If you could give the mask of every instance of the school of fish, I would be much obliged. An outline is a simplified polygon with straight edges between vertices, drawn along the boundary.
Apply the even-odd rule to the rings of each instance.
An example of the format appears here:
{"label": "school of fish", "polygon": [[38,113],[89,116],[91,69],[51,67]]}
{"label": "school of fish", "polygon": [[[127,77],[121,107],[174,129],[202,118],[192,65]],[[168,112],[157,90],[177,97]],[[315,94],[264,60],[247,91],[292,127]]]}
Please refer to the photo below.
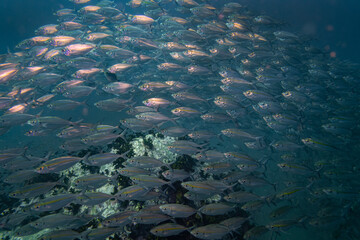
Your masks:
{"label": "school of fish", "polygon": [[[16,51],[0,57],[0,164],[1,178],[0,233],[9,233],[8,240],[34,235],[39,239],[65,240],[70,239],[245,239],[360,239],[360,198],[359,165],[360,65],[334,58],[313,45],[309,39],[286,30],[286,24],[271,17],[254,13],[240,2],[189,0],[132,0],[122,5],[115,1],[73,0],[74,9],[61,9],[55,12],[59,22],[38,27],[34,36],[19,43]],[[147,154],[137,155],[130,142],[150,134],[155,139],[171,139],[164,150],[177,158],[172,160]],[[149,151],[154,147],[150,141],[146,144]],[[72,170],[79,165],[83,172]],[[110,185],[111,191],[101,191]]]}

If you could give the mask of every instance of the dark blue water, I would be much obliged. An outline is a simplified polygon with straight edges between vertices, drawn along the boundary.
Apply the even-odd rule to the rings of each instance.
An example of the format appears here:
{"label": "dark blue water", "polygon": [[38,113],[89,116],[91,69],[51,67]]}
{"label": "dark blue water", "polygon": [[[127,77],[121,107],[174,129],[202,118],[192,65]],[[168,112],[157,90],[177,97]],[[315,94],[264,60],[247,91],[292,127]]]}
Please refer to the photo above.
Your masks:
{"label": "dark blue water", "polygon": [[[359,54],[360,50],[360,46],[357,40],[360,36],[360,2],[351,0],[301,0],[289,0],[285,1],[281,0],[241,0],[240,2],[256,12],[261,14],[265,14],[288,23],[288,28],[295,32],[306,35],[313,39],[317,46],[322,48],[330,53],[331,52],[341,59],[347,59],[359,62],[360,58]],[[37,28],[46,24],[56,23],[56,18],[52,13],[61,8],[73,8],[74,6],[71,2],[64,0],[0,0],[0,53],[6,53],[8,47],[12,52],[16,44],[25,39],[34,36],[34,32]],[[119,4],[123,4],[127,1],[114,1]]]}
{"label": "dark blue water", "polygon": [[[295,223],[288,223],[290,227],[297,226],[288,233],[286,227],[280,228],[279,237],[275,230],[262,239],[280,239],[295,240],[312,239],[316,240],[331,239],[358,239],[358,229],[352,226],[359,226],[359,222],[352,223],[353,219],[358,219],[359,207],[359,183],[355,176],[359,173],[359,166],[357,158],[359,150],[358,145],[359,127],[358,106],[359,92],[356,88],[360,74],[355,71],[343,73],[341,67],[346,64],[330,69],[337,77],[326,79],[321,77],[317,78],[314,73],[306,70],[312,70],[311,59],[304,59],[303,67],[295,70],[293,76],[288,73],[289,85],[267,89],[268,84],[260,87],[278,96],[270,101],[287,103],[287,99],[283,98],[283,91],[292,90],[299,84],[303,87],[302,83],[315,83],[314,92],[303,107],[302,94],[294,107],[286,109],[290,117],[289,125],[292,131],[273,131],[265,126],[261,115],[253,111],[251,106],[258,106],[256,101],[250,102],[249,113],[238,118],[242,128],[248,128],[256,132],[260,130],[266,135],[266,141],[261,141],[259,137],[255,143],[259,145],[259,150],[241,147],[240,140],[225,135],[221,132],[234,125],[227,122],[213,126],[200,122],[200,127],[196,126],[198,120],[179,118],[181,123],[189,129],[211,130],[222,138],[210,141],[211,147],[222,152],[240,151],[241,149],[258,160],[258,169],[264,166],[264,174],[255,177],[269,179],[270,185],[265,180],[265,187],[258,190],[260,195],[266,197],[270,204],[264,205],[265,211],[256,212],[250,215],[256,216],[255,225],[265,225],[276,221],[268,219],[269,212],[283,204],[294,206],[296,212],[288,218],[296,219]],[[321,49],[331,57],[343,60],[360,61],[358,40],[360,36],[359,26],[360,18],[360,2],[353,1],[327,0],[297,0],[238,0],[242,5],[247,5],[254,15],[266,15],[285,23],[281,28],[304,38],[312,40],[313,44]],[[15,47],[21,41],[34,36],[34,31],[41,26],[58,23],[53,13],[61,8],[74,8],[73,4],[67,0],[0,0],[0,54],[18,51]],[[94,103],[105,98],[113,97],[102,91],[103,87],[110,82],[101,74],[99,82],[86,82],[91,86],[96,85],[97,89],[86,102],[89,107],[84,107],[83,111],[76,110],[61,112],[57,112],[44,107],[43,114],[42,106],[33,109],[29,107],[29,113],[35,114],[42,113],[45,117],[54,115],[69,120],[97,124],[110,124],[115,126],[128,115],[124,113],[108,113],[94,107]],[[30,129],[29,125],[15,126],[0,139],[1,149],[19,146],[26,146],[30,149],[25,154],[33,154],[37,156],[44,156],[50,151],[54,151],[52,158],[62,155],[75,153],[64,152],[57,147],[65,141],[55,136],[55,132],[48,136],[36,138],[24,137],[24,132]],[[141,105],[146,98],[164,96],[172,100],[170,93],[142,92],[137,88],[145,82],[154,80],[158,73],[163,81],[170,75],[169,79],[177,79],[176,74],[156,72],[156,66],[164,59],[160,59],[133,71],[128,74],[124,74],[119,81],[128,81],[136,86],[131,98],[135,105]],[[194,89],[189,89],[210,102],[210,108],[201,106],[202,102],[194,106],[205,113],[209,111],[220,111],[213,98],[222,93],[218,88],[213,88],[206,76],[190,76],[189,84],[194,85]],[[290,169],[290,173],[282,172],[277,164],[283,161],[280,154],[269,147],[261,148],[263,144],[268,145],[275,143],[279,140],[284,140],[301,144],[294,152],[300,156],[281,155],[287,161],[293,161],[300,166],[310,165],[311,168]],[[320,128],[325,123],[330,123],[330,119],[336,122],[343,123],[344,130],[348,130],[350,134],[343,133],[339,134],[342,138],[338,139]],[[331,210],[331,213],[325,212],[324,216],[339,217],[340,221],[335,221],[331,218],[318,228],[311,225],[309,229],[303,228],[304,222],[309,222],[319,216],[319,209]],[[47,72],[61,72],[68,80],[77,69],[70,67],[67,72],[51,61],[37,62],[51,66]],[[281,193],[292,193],[293,189],[287,190],[292,184],[299,187],[300,194],[291,201],[281,200]],[[323,74],[327,73],[327,64],[338,63],[325,58],[317,58],[313,54],[315,62],[315,67],[324,68]],[[308,147],[300,142],[308,137],[320,138],[320,143],[315,144],[319,149]],[[244,101],[242,88],[236,91],[235,87],[233,94],[239,102]],[[1,189],[3,195],[7,197],[16,185],[7,184],[8,189]],[[105,60],[100,60],[104,69],[112,65],[112,61],[105,56]],[[122,9],[121,5],[125,5],[128,0],[114,0],[118,9]],[[232,0],[214,0],[209,4],[221,5]],[[219,61],[219,65],[237,67],[233,62]],[[8,91],[18,82],[14,81],[7,85],[1,86]],[[131,9],[127,7],[128,12],[142,14],[143,9]],[[150,73],[140,81],[136,77],[143,72]],[[281,205],[273,205],[270,196],[278,199]],[[159,109],[168,116],[172,116],[170,109]],[[40,97],[44,93],[36,88],[36,97]],[[266,58],[253,60],[263,63],[267,63]],[[95,55],[89,55],[90,59],[99,60]],[[173,197],[178,195],[172,194],[169,201],[174,202]],[[89,174],[74,170],[75,174]],[[339,149],[343,146],[348,152],[343,152]],[[141,52],[145,53],[153,53],[148,49]],[[64,99],[60,94],[54,99]],[[103,149],[95,149],[94,153],[99,152]],[[335,145],[339,142],[344,142],[344,145]],[[250,188],[249,192],[259,194]],[[179,78],[187,74],[179,73]],[[273,181],[276,186],[273,194]],[[99,2],[93,0],[89,5]],[[235,63],[240,64],[240,60],[236,59]],[[214,68],[213,73],[219,79]],[[181,239],[180,235],[172,239]],[[291,169],[296,173],[291,176]],[[12,212],[6,216],[13,217]],[[281,71],[274,69],[275,74]],[[295,78],[298,72],[301,77]],[[77,10],[83,6],[75,6]],[[0,220],[0,235],[2,225]],[[285,152],[292,152],[291,148]],[[189,232],[184,235],[190,237]],[[166,61],[171,58],[167,55]],[[31,65],[26,62],[24,66]],[[345,82],[341,80],[344,75]],[[71,172],[70,177],[75,178]],[[228,237],[224,239],[237,239]],[[308,183],[315,180],[314,184]],[[14,201],[14,206],[19,202]],[[266,225],[269,230],[271,225]],[[195,88],[199,84],[201,88]],[[240,127],[236,123],[236,129]],[[178,183],[178,189],[182,189]],[[335,189],[335,193],[329,191]],[[331,145],[323,144],[322,141]],[[30,86],[34,85],[29,81]],[[184,78],[185,83],[188,78]],[[346,234],[346,238],[341,237]]]}
{"label": "dark blue water", "polygon": [[331,52],[335,52],[337,57],[351,59],[356,61],[360,60],[359,52],[360,47],[356,40],[360,37],[360,15],[358,14],[360,9],[360,2],[348,0],[343,1],[339,0],[301,0],[289,0],[285,1],[279,0],[246,0],[242,2],[247,4],[250,8],[282,20],[289,23],[291,29],[300,33],[311,36],[321,47]]}

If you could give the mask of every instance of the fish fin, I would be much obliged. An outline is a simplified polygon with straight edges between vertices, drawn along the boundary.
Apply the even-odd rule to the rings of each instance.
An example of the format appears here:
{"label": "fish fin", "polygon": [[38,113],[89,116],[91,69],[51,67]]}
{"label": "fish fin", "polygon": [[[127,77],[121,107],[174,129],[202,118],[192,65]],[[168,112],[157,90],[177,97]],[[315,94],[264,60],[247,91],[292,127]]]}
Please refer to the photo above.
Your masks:
{"label": "fish fin", "polygon": [[202,216],[201,212],[198,211],[196,212],[199,217],[200,217],[202,223],[203,221],[204,223],[203,214]]}
{"label": "fish fin", "polygon": [[110,182],[115,186],[117,186],[118,182],[117,179],[120,175],[121,174],[117,173],[116,174],[110,177]]}
{"label": "fish fin", "polygon": [[131,149],[125,152],[120,154],[120,157],[126,159],[124,160],[130,159],[125,155],[128,154],[131,150]]}
{"label": "fish fin", "polygon": [[83,161],[87,161],[88,158],[91,154],[91,152],[87,152],[82,158],[81,160]]}
{"label": "fish fin", "polygon": [[56,182],[59,184],[56,184],[64,187],[68,187],[68,184],[65,183],[65,180],[66,178],[64,174],[63,176],[61,176],[59,180]]}
{"label": "fish fin", "polygon": [[118,136],[125,141],[127,144],[127,141],[125,137],[125,132],[126,134],[127,129],[122,130],[124,131]]}
{"label": "fish fin", "polygon": [[175,191],[176,191],[176,188],[173,186],[171,181],[165,184],[167,185]]}

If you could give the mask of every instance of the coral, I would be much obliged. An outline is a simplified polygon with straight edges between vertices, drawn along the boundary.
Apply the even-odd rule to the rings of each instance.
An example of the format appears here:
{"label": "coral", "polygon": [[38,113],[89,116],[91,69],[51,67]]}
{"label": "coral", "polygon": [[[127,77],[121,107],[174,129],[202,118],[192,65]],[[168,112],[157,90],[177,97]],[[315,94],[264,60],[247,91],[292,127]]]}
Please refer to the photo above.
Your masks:
{"label": "coral", "polygon": [[156,158],[161,160],[165,163],[172,163],[176,160],[177,154],[175,154],[169,151],[167,146],[168,146],[176,140],[175,138],[171,137],[160,137],[157,135],[152,134],[148,134],[147,136],[134,138],[130,143],[132,147],[134,154],[134,156],[148,156]]}

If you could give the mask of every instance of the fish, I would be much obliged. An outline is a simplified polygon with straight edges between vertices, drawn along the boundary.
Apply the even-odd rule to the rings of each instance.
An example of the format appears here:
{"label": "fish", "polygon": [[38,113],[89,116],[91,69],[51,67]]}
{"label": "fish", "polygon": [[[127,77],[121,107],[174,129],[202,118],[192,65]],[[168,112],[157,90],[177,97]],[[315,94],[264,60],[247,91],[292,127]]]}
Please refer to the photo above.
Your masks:
{"label": "fish", "polygon": [[263,178],[249,175],[250,176],[247,176],[238,180],[238,182],[244,186],[249,187],[257,187],[272,186],[276,192],[276,184],[274,184]]}
{"label": "fish", "polygon": [[308,175],[317,175],[319,171],[313,170],[305,166],[294,164],[282,163],[278,163],[280,164],[277,164],[279,168],[283,171],[284,171],[295,174]]}
{"label": "fish", "polygon": [[77,196],[76,194],[71,194],[67,193],[65,194],[61,194],[51,197],[49,197],[39,202],[32,205],[31,208],[33,210],[37,212],[41,212],[54,211],[60,209],[65,206],[73,202]]}
{"label": "fish", "polygon": [[88,43],[89,44],[82,44],[78,43],[80,44],[74,44],[68,45],[63,49],[63,53],[67,56],[72,56],[83,55],[94,49],[96,46],[96,45]]}
{"label": "fish", "polygon": [[83,4],[91,1],[89,0],[68,0],[74,3],[75,4]]}
{"label": "fish", "polygon": [[64,156],[62,157],[54,158],[50,160],[49,160],[37,167],[35,171],[38,173],[43,174],[52,173],[56,173],[64,170],[67,169],[75,164],[80,161],[87,158],[87,156],[82,157],[84,158],[69,156]]}
{"label": "fish", "polygon": [[0,83],[2,84],[6,83],[10,80],[16,75],[19,70],[15,68],[10,68],[6,69],[0,70]]}
{"label": "fish", "polygon": [[88,192],[90,193],[85,193],[81,195],[78,195],[75,200],[74,203],[86,206],[92,206],[101,204],[113,198],[116,198],[112,196],[112,195],[100,192]]}
{"label": "fish", "polygon": [[183,128],[184,127],[180,127],[174,126],[176,127],[169,127],[161,130],[161,133],[166,136],[173,137],[181,137],[186,135],[190,132],[189,129]]}
{"label": "fish", "polygon": [[261,200],[261,197],[255,194],[243,191],[237,191],[239,192],[234,192],[229,194],[225,196],[224,197],[225,200],[231,203],[245,203],[245,202],[257,200]]}
{"label": "fish", "polygon": [[137,114],[135,117],[140,120],[146,121],[152,124],[156,124],[163,123],[169,121],[176,123],[172,118],[168,117],[165,115],[161,113],[157,112],[145,112],[143,113]]}
{"label": "fish", "polygon": [[140,212],[130,217],[131,221],[135,224],[158,224],[165,221],[169,220],[172,217],[166,216],[168,215],[153,213],[144,212]]}
{"label": "fish", "polygon": [[128,107],[127,103],[129,102],[126,100],[121,99],[117,98],[109,98],[111,99],[102,100],[95,103],[94,104],[96,107],[102,110],[116,112],[120,112]]}
{"label": "fish", "polygon": [[225,226],[232,231],[235,231],[241,227],[248,219],[243,217],[233,217],[224,220],[219,223],[220,224]]}
{"label": "fish", "polygon": [[90,229],[85,231],[80,234],[80,237],[84,239],[95,240],[105,239],[106,238],[115,233],[119,231],[119,229],[117,228],[112,228],[102,227],[104,228],[100,228]]}
{"label": "fish", "polygon": [[83,103],[71,100],[57,100],[47,105],[47,107],[53,110],[64,111],[72,110],[82,105],[86,105]]}
{"label": "fish", "polygon": [[33,169],[29,169],[31,170],[23,170],[14,172],[6,177],[3,181],[10,184],[13,183],[21,183],[24,181],[30,180],[32,178],[38,175],[38,173],[34,172]]}
{"label": "fish", "polygon": [[163,185],[170,184],[170,182],[165,181],[155,176],[147,175],[136,175],[129,178],[136,184],[139,184],[149,188],[150,187],[159,187]]}
{"label": "fish", "polygon": [[135,118],[128,118],[120,120],[120,124],[125,126],[125,127],[130,129],[136,132],[140,132],[145,131],[152,129],[156,127],[157,126],[147,121]]}
{"label": "fish", "polygon": [[0,127],[10,127],[23,124],[30,120],[31,119],[33,119],[37,116],[33,115],[24,113],[12,113],[14,114],[9,114],[0,116]]}
{"label": "fish", "polygon": [[100,133],[95,133],[91,135],[88,135],[82,138],[81,141],[83,143],[89,146],[95,146],[99,145],[108,144],[114,141],[115,139],[123,137],[122,136],[118,134],[105,132],[98,132]]}
{"label": "fish", "polygon": [[171,170],[167,170],[163,172],[162,171],[162,176],[166,179],[172,181],[170,182],[181,181],[181,183],[184,179],[192,177],[190,176],[192,175],[184,170],[180,169],[169,169]]}
{"label": "fish", "polygon": [[111,163],[118,159],[119,158],[124,158],[127,152],[126,152],[122,154],[108,153],[101,153],[92,155],[87,158],[83,160],[83,163],[91,166],[100,166]]}
{"label": "fish", "polygon": [[47,116],[45,117],[38,117],[27,121],[27,125],[28,124],[34,127],[38,127],[50,129],[55,129],[60,128],[71,125],[76,125],[77,123],[65,120],[56,116]]}
{"label": "fish", "polygon": [[62,224],[67,224],[71,226],[76,226],[81,225],[90,221],[91,219],[92,218],[81,217],[63,214],[59,213],[54,213],[56,214],[51,214],[43,217],[31,222],[30,225],[38,229],[53,228],[55,228]]}
{"label": "fish", "polygon": [[304,144],[310,148],[323,151],[335,151],[337,148],[327,143],[320,141],[316,139],[310,138],[303,138],[305,139],[301,139],[301,140]]}
{"label": "fish", "polygon": [[36,183],[28,185],[26,185],[10,193],[9,196],[13,198],[18,198],[20,199],[37,197],[38,196],[47,193],[53,188],[57,185],[59,185],[66,186],[66,185],[60,182],[44,182],[40,183]]}
{"label": "fish", "polygon": [[259,237],[260,236],[261,236],[269,231],[265,226],[261,225],[257,226],[256,226],[252,228],[246,232],[245,231],[244,238],[244,239],[248,240],[249,239],[255,239]]}
{"label": "fish", "polygon": [[207,113],[200,116],[205,122],[210,123],[220,123],[232,121],[232,118],[226,114],[218,113]]}
{"label": "fish", "polygon": [[209,163],[201,169],[206,173],[210,173],[216,175],[216,174],[225,173],[231,171],[235,168],[235,165],[231,163],[225,162],[217,162],[213,163]]}
{"label": "fish", "polygon": [[144,195],[149,192],[149,189],[143,186],[137,185],[132,185],[130,186],[122,189],[116,194],[116,198],[121,201],[143,199]]}
{"label": "fish", "polygon": [[277,218],[286,214],[292,210],[294,210],[294,207],[289,205],[285,205],[283,206],[282,206],[272,211],[269,215],[271,218]]}
{"label": "fish", "polygon": [[224,225],[218,224],[211,224],[199,227],[198,227],[190,231],[192,232],[189,233],[195,237],[201,239],[210,239],[208,240],[215,239],[220,239],[222,238],[230,232],[229,228]]}
{"label": "fish", "polygon": [[67,98],[77,98],[86,97],[90,95],[95,89],[95,88],[87,86],[74,86],[69,88],[62,93],[63,96]]}
{"label": "fish", "polygon": [[187,182],[182,182],[181,185],[183,187],[191,192],[193,192],[199,194],[208,194],[206,195],[212,194],[216,194],[219,192],[217,188],[205,182],[195,181],[185,181]]}
{"label": "fish", "polygon": [[67,139],[71,138],[82,137],[86,135],[91,133],[93,127],[91,125],[87,124],[80,124],[76,126],[71,126],[63,128],[60,132],[56,134],[57,137]]}
{"label": "fish", "polygon": [[205,205],[198,209],[199,212],[205,215],[215,216],[218,215],[224,215],[234,210],[234,207],[227,204],[221,203],[212,203],[214,204],[209,204]]}
{"label": "fish", "polygon": [[102,219],[102,224],[106,227],[119,227],[124,226],[130,223],[131,223],[131,221],[130,217],[137,213],[134,211],[124,211],[122,212],[113,214],[107,217],[103,220]]}
{"label": "fish", "polygon": [[81,189],[87,190],[91,190],[99,188],[107,183],[109,179],[107,176],[100,174],[91,174],[81,177],[75,179],[73,184],[76,188]]}
{"label": "fish", "polygon": [[122,63],[118,63],[118,64],[113,65],[108,68],[107,71],[114,74],[116,73],[120,73],[130,68],[135,67],[135,65],[131,64]]}
{"label": "fish", "polygon": [[151,229],[150,231],[153,235],[161,237],[165,237],[177,235],[182,232],[186,231],[187,229],[187,228],[181,225],[174,223],[164,223],[166,224],[159,225]]}
{"label": "fish", "polygon": [[144,99],[143,104],[149,107],[158,108],[160,107],[165,108],[173,103],[171,103],[171,102],[165,99],[159,98],[151,98],[146,100],[145,101]]}
{"label": "fish", "polygon": [[302,219],[302,218],[298,219],[284,219],[275,221],[267,225],[266,224],[266,229],[267,228],[272,231],[278,231],[291,228],[291,227],[296,225],[300,223]]}
{"label": "fish", "polygon": [[167,166],[167,164],[158,159],[150,157],[144,156],[137,156],[139,157],[134,157],[127,160],[123,163],[123,165],[128,166],[144,168],[156,168],[164,166]]}
{"label": "fish", "polygon": [[72,239],[77,238],[81,235],[77,232],[72,230],[55,230],[50,232],[49,232],[41,236],[41,239],[47,240],[54,239]]}
{"label": "fish", "polygon": [[159,207],[162,212],[170,216],[177,218],[186,218],[196,213],[197,212],[196,209],[193,208],[189,206],[181,204],[163,204],[165,205],[160,205]]}
{"label": "fish", "polygon": [[192,108],[186,107],[179,107],[172,110],[171,111],[174,115],[182,117],[195,117],[201,115],[201,113],[197,110]]}
{"label": "fish", "polygon": [[151,171],[142,168],[134,167],[125,167],[118,170],[119,174],[128,177],[132,177],[138,175],[151,175]]}

